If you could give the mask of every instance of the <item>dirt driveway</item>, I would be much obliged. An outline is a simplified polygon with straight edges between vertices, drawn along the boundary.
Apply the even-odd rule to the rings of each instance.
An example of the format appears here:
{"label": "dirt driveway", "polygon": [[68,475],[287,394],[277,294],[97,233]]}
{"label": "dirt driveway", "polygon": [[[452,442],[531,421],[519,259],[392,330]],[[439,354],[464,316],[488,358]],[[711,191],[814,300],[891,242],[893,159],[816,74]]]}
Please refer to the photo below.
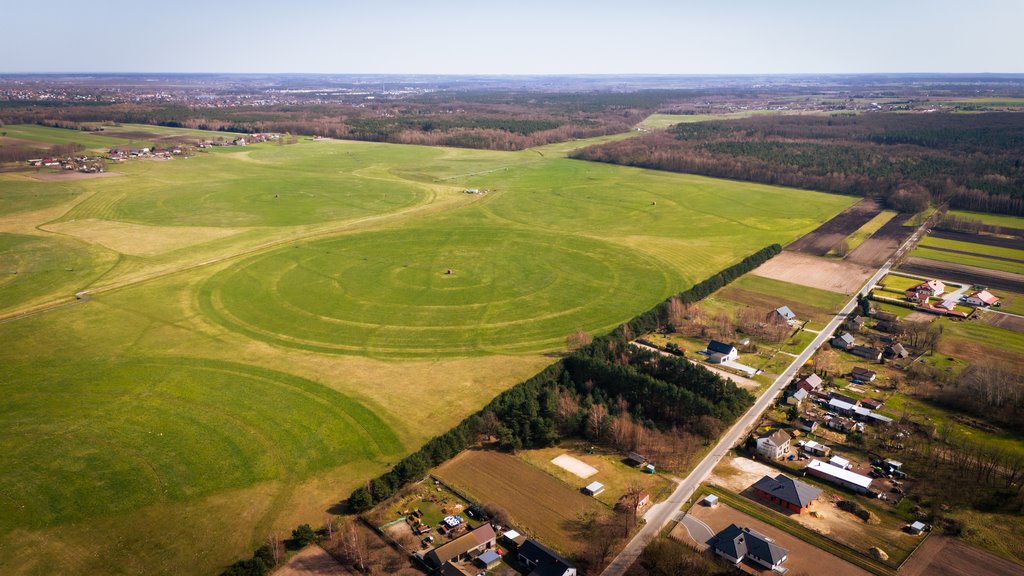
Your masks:
{"label": "dirt driveway", "polygon": [[[748,527],[773,539],[775,543],[788,551],[788,558],[784,565],[791,573],[822,574],[821,568],[827,566],[828,576],[868,576],[870,573],[860,568],[785,532],[736,510],[724,504],[720,504],[713,509],[699,504],[699,498],[697,503],[687,513],[716,533],[732,524],[742,527]],[[670,533],[670,537],[686,542],[695,542],[684,524],[677,524]],[[702,534],[702,530],[694,530]],[[764,571],[765,575],[771,571]],[[696,542],[701,545],[705,542]]]}

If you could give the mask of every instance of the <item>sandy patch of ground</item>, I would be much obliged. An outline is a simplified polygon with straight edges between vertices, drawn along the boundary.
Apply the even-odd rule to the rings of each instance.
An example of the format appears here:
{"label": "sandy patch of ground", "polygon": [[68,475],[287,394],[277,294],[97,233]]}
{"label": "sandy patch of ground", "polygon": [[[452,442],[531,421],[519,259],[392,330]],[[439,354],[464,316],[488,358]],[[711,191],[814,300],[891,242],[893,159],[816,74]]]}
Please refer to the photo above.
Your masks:
{"label": "sandy patch of ground", "polygon": [[45,226],[46,230],[74,236],[125,254],[140,256],[152,256],[240,233],[244,229],[232,228],[157,226],[150,226],[123,222],[93,219],[84,219],[56,223]]}
{"label": "sandy patch of ground", "polygon": [[31,178],[42,181],[69,181],[123,176],[117,172],[86,173],[66,170],[58,172],[42,172],[31,175]]}
{"label": "sandy patch of ground", "polygon": [[[775,543],[788,551],[788,558],[784,565],[793,573],[820,574],[826,565],[829,576],[868,576],[870,573],[831,554],[799,539],[779,529],[758,520],[723,504],[710,509],[698,503],[691,507],[688,514],[699,520],[715,533],[734,523],[738,526],[750,528],[773,539]],[[670,537],[685,541],[691,541],[689,533],[681,523],[672,530]]]}
{"label": "sandy patch of ground", "polygon": [[567,454],[563,454],[551,460],[552,463],[568,471],[581,478],[587,478],[597,473],[597,469]]}
{"label": "sandy patch of ground", "polygon": [[868,268],[848,262],[814,256],[786,250],[774,257],[751,272],[752,274],[805,286],[826,290],[843,294],[852,294],[861,288],[874,271]]}
{"label": "sandy patch of ground", "polygon": [[319,546],[313,545],[305,548],[290,559],[286,565],[274,572],[275,576],[348,576],[353,573],[345,568]]}
{"label": "sandy patch of ground", "polygon": [[904,316],[903,320],[906,322],[924,324],[929,324],[938,318],[936,315],[925,312],[915,311]]}
{"label": "sandy patch of ground", "polygon": [[709,479],[710,483],[737,493],[742,492],[747,489],[754,483],[765,475],[774,477],[779,473],[776,469],[747,458],[737,457],[726,461],[715,468]]}

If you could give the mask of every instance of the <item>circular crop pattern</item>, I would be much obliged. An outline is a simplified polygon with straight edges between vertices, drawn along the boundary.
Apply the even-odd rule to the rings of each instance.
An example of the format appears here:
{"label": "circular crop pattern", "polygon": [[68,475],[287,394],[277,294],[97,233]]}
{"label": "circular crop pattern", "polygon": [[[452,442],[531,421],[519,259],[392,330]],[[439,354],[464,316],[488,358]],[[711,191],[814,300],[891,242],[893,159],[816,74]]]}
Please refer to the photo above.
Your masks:
{"label": "circular crop pattern", "polygon": [[269,342],[326,352],[414,356],[529,351],[557,348],[574,329],[606,330],[669,294],[674,280],[657,263],[624,248],[586,238],[495,228],[422,229],[418,228],[341,237],[286,248],[248,259],[214,276],[201,292],[201,305],[212,318],[230,328]]}

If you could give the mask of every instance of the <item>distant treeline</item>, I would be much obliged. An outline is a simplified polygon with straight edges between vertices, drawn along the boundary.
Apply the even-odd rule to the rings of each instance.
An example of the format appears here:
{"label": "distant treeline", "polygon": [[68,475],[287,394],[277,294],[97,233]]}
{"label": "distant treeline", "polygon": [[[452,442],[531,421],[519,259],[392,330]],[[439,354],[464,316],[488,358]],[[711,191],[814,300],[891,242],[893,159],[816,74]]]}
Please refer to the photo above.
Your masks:
{"label": "distant treeline", "polygon": [[[429,470],[486,438],[495,438],[502,448],[511,450],[552,446],[563,436],[578,436],[619,446],[663,446],[673,438],[702,437],[708,441],[745,411],[755,401],[751,394],[709,371],[682,358],[662,355],[628,345],[631,338],[654,330],[668,322],[669,310],[675,302],[694,303],[778,254],[782,248],[777,244],[767,247],[620,326],[610,334],[596,339],[529,379],[500,394],[492,402],[445,433],[430,440],[424,446],[395,465],[392,470],[356,489],[348,499],[351,509],[359,513],[392,496],[404,486],[422,478]],[[655,442],[642,442],[646,436],[654,436]]]}
{"label": "distant treeline", "polygon": [[679,91],[661,90],[626,94],[607,93],[547,94],[542,93],[506,94],[448,92],[398,100],[373,100],[357,99],[335,104],[199,107],[181,105],[131,104],[40,106],[32,105],[0,107],[0,121],[7,123],[43,123],[73,127],[86,123],[111,121],[247,133],[273,132],[385,142],[505,150],[513,150],[575,139],[625,132],[660,106],[690,97]]}
{"label": "distant treeline", "polygon": [[841,193],[882,198],[898,210],[911,211],[932,199],[949,201],[951,207],[1024,216],[1024,113],[932,114],[866,113],[857,115],[776,115],[727,120],[680,124],[666,131],[574,151],[574,158]]}

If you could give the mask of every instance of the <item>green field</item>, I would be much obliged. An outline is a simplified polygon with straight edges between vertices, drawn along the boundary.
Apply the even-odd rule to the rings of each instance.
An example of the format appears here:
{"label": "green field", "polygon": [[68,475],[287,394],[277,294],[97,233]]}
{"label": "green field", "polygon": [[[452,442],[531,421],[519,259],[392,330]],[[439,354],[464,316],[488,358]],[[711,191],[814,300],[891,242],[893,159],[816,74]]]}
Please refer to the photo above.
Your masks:
{"label": "green field", "polygon": [[980,268],[1010,272],[1024,275],[1024,262],[1014,262],[985,257],[981,255],[956,253],[933,249],[923,246],[919,246],[910,253],[911,257],[916,257],[945,262],[974,266]]}
{"label": "green field", "polygon": [[979,220],[983,223],[989,225],[1020,229],[1024,229],[1024,217],[1018,217],[1005,215],[952,210],[948,210],[947,215],[975,220]]}
{"label": "green field", "polygon": [[[79,131],[28,124],[16,124],[14,125],[4,125],[0,130],[6,133],[6,137],[37,142],[42,145],[65,144],[80,144],[89,149],[106,149],[119,146],[127,146],[127,140],[103,135],[96,132]],[[139,146],[146,146],[151,145],[152,141],[144,140],[135,143]]]}
{"label": "green field", "polygon": [[[579,328],[598,334],[772,242],[788,243],[849,206],[849,197],[566,160],[563,154],[583,141],[509,153],[305,139],[291,146],[263,145],[218,150],[175,161],[130,161],[116,165],[117,177],[48,182],[12,175],[0,179],[0,377],[6,410],[0,411],[0,443],[7,455],[0,476],[0,571],[6,574],[91,573],[209,574],[248,554],[272,530],[287,531],[302,522],[322,523],[325,512],[361,483],[557,358],[567,334]],[[75,302],[74,293],[88,289],[90,299]],[[489,191],[478,196],[462,192],[469,187]]]}
{"label": "green field", "polygon": [[921,242],[919,246],[935,248],[942,248],[967,252],[970,252],[982,257],[992,257],[1007,258],[1017,260],[1024,262],[1024,250],[953,240],[931,237],[926,237]]}

